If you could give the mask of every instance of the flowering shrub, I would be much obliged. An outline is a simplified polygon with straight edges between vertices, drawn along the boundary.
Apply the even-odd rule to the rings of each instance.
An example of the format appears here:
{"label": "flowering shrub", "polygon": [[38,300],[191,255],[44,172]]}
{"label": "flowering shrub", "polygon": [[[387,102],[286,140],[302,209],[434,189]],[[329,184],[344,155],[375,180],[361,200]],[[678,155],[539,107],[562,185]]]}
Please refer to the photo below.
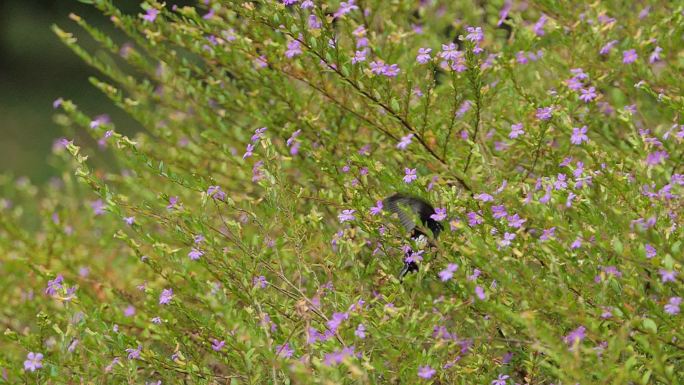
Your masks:
{"label": "flowering shrub", "polygon": [[[69,138],[56,140],[51,162],[66,172],[46,186],[36,187],[26,180],[1,179],[0,261],[3,337],[0,341],[0,374],[4,381],[38,383],[311,383],[672,384],[684,381],[682,298],[682,186],[684,11],[681,5],[654,3],[652,7],[618,2],[514,1],[477,2],[461,1],[201,1],[195,8],[145,1],[139,14],[123,14],[108,0],[90,0],[126,37],[108,36],[75,14],[79,39],[93,39],[101,47],[96,53],[83,48],[74,34],[54,26],[58,38],[103,75],[90,81],[145,129],[129,138],[105,115],[89,117],[72,100],[56,100],[56,120]],[[398,222],[383,209],[382,199],[397,192],[422,196],[438,208],[432,218],[445,226],[434,247],[410,254],[420,268],[400,284],[396,276],[411,245]]]}

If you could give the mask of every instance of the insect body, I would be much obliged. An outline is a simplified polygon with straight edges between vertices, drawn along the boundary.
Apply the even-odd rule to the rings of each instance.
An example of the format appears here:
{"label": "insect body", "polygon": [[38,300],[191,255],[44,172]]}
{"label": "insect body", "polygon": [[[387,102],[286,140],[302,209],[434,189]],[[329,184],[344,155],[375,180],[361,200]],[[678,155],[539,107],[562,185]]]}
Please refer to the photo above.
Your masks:
{"label": "insect body", "polygon": [[[413,218],[417,215],[422,225],[430,230],[435,240],[444,227],[437,221],[430,217],[436,213],[433,206],[421,198],[399,193],[386,198],[383,202],[383,206],[389,211],[396,214],[405,230],[410,233],[410,237],[419,249],[423,249],[430,243],[426,234],[419,229]],[[399,275],[400,282],[404,276],[410,272],[418,271],[418,264],[410,258],[410,252],[407,252],[404,259],[404,265]]]}

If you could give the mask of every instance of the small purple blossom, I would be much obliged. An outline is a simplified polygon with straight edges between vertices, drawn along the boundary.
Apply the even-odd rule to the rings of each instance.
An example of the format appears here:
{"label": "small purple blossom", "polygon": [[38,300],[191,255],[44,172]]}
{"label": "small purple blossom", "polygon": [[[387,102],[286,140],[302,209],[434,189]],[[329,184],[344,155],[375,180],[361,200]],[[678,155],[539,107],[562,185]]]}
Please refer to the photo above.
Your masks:
{"label": "small purple blossom", "polygon": [[354,215],[355,211],[356,210],[350,209],[346,209],[348,210],[343,210],[341,214],[338,215],[339,223],[343,223],[347,221],[352,221],[356,219]]}
{"label": "small purple blossom", "polygon": [[553,114],[553,107],[545,107],[541,108],[536,109],[536,115],[537,119],[544,121],[551,119],[551,118]]}
{"label": "small purple blossom", "polygon": [[216,200],[221,200],[221,201],[225,200],[226,194],[222,191],[220,186],[210,186],[207,190],[207,195],[212,198]]}
{"label": "small purple blossom", "polygon": [[292,58],[302,54],[301,43],[297,40],[290,40],[287,45],[287,49],[285,52],[285,56],[288,58]]}
{"label": "small purple blossom", "polygon": [[169,304],[173,298],[173,289],[163,289],[160,295],[159,300],[159,304],[163,305],[165,304]]}
{"label": "small purple blossom", "polygon": [[45,294],[52,296],[56,294],[57,290],[61,290],[63,287],[62,283],[64,282],[63,276],[59,273],[54,280],[49,280],[47,286],[45,290]]}
{"label": "small purple blossom", "polygon": [[483,202],[489,202],[494,200],[493,196],[492,196],[489,194],[485,193],[475,194],[474,198]]}
{"label": "small purple blossom", "polygon": [[533,28],[534,33],[538,36],[542,36],[545,34],[544,27],[548,19],[546,15],[542,13],[540,17],[536,23],[535,24]]}
{"label": "small purple blossom", "polygon": [[133,348],[129,348],[125,350],[128,354],[128,356],[127,356],[129,360],[139,359],[140,357],[141,352],[142,348],[142,345],[137,345],[139,346],[135,349]]}
{"label": "small purple blossom", "polygon": [[654,50],[649,57],[649,63],[653,64],[661,60],[660,55],[663,49],[661,47],[657,46],[656,46]]}
{"label": "small purple blossom", "polygon": [[412,133],[402,137],[400,141],[396,146],[396,148],[403,150],[406,149],[409,144],[411,144],[414,134]]}
{"label": "small purple blossom", "polygon": [[429,365],[425,365],[427,366],[419,366],[418,371],[418,376],[421,378],[425,379],[429,379],[433,377],[436,372],[436,370],[431,368]]}
{"label": "small purple blossom", "polygon": [[38,353],[30,352],[27,354],[27,358],[24,362],[24,370],[33,372],[37,369],[39,369],[43,367],[42,363],[43,355],[42,353]]}
{"label": "small purple blossom", "polygon": [[371,215],[377,215],[381,213],[383,209],[383,204],[382,200],[378,200],[376,203],[376,206],[372,207],[370,210]]}
{"label": "small purple blossom", "polygon": [[540,240],[545,241],[556,238],[555,237],[555,232],[556,228],[555,226],[548,229],[544,229],[542,234],[540,238]]}
{"label": "small purple blossom", "polygon": [[355,336],[361,339],[365,339],[366,337],[366,329],[364,325],[363,324],[359,324],[354,332]]}
{"label": "small purple blossom", "polygon": [[469,26],[465,28],[467,33],[466,38],[466,40],[476,43],[480,42],[484,39],[484,35],[481,27],[473,27]]}
{"label": "small purple blossom", "polygon": [[211,350],[218,351],[222,350],[225,345],[225,341],[223,340],[219,341],[219,340],[214,338],[213,340],[212,338],[212,343],[211,347],[213,349]]}
{"label": "small purple blossom", "polygon": [[516,238],[516,234],[514,233],[505,232],[503,238],[499,243],[499,244],[501,247],[505,247],[510,245],[512,240],[513,240]]}
{"label": "small purple blossom", "polygon": [[291,358],[294,352],[294,350],[290,347],[289,343],[285,343],[285,344],[276,346],[276,353],[278,357],[283,358]]}
{"label": "small purple blossom", "polygon": [[599,52],[601,55],[605,55],[609,54],[612,49],[618,42],[618,40],[612,40],[602,47]]}
{"label": "small purple blossom", "polygon": [[439,275],[440,279],[444,282],[448,281],[453,278],[454,273],[456,272],[459,266],[455,263],[451,263],[447,265],[446,269],[440,271],[438,275]]}
{"label": "small purple blossom", "polygon": [[350,0],[346,2],[344,2],[344,1],[340,3],[340,7],[338,9],[334,14],[334,18],[338,18],[354,10],[356,10],[360,8],[355,4],[355,0]]}
{"label": "small purple blossom", "polygon": [[355,64],[366,61],[366,56],[368,52],[367,48],[362,50],[357,50],[351,60],[352,64]]}
{"label": "small purple blossom", "polygon": [[518,123],[516,124],[512,124],[511,126],[511,130],[509,134],[509,138],[514,139],[525,133],[523,129],[523,125],[522,123]]}
{"label": "small purple blossom", "polygon": [[487,299],[486,298],[486,295],[484,290],[481,286],[477,285],[475,288],[475,293],[478,299],[483,300]]}
{"label": "small purple blossom", "polygon": [[141,18],[151,23],[154,22],[160,12],[160,11],[154,8],[150,8],[146,10],[146,14],[142,15]]}
{"label": "small purple blossom", "polygon": [[190,252],[188,253],[188,257],[192,260],[199,260],[202,255],[203,257],[204,253],[204,252],[197,248],[192,248]]}
{"label": "small purple blossom", "polygon": [[634,63],[637,59],[638,55],[634,49],[630,49],[630,50],[623,51],[623,63],[626,64]]}
{"label": "small purple blossom", "polygon": [[584,126],[580,128],[573,128],[573,130],[571,138],[571,143],[577,145],[579,145],[583,143],[588,141],[588,137],[586,134],[588,129],[587,126]]}
{"label": "small purple blossom", "polygon": [[417,172],[415,168],[411,169],[409,168],[405,168],[405,176],[403,177],[403,181],[406,183],[410,183],[415,180],[417,179]]}
{"label": "small purple blossom", "polygon": [[567,335],[563,338],[564,342],[572,348],[578,344],[585,339],[586,335],[586,327],[581,326],[576,329],[572,331]]}
{"label": "small purple blossom", "polygon": [[431,58],[430,54],[432,50],[431,48],[420,48],[418,54],[416,58],[416,61],[420,64],[425,64],[431,60]]}
{"label": "small purple blossom", "polygon": [[509,375],[501,374],[500,374],[497,379],[493,380],[491,383],[491,385],[506,385],[507,383],[507,379],[511,378],[510,377]]}
{"label": "small purple blossom", "polygon": [[435,211],[435,213],[430,216],[430,218],[436,221],[442,221],[447,218],[446,208],[436,208]]}
{"label": "small purple blossom", "polygon": [[103,215],[105,212],[105,205],[101,199],[97,199],[99,200],[92,201],[91,200],[90,205],[93,211],[94,215]]}
{"label": "small purple blossom", "polygon": [[671,297],[668,303],[664,307],[665,312],[671,315],[675,315],[679,313],[680,311],[680,305],[682,301],[682,297]]}
{"label": "small purple blossom", "polygon": [[581,94],[579,98],[586,103],[588,103],[596,98],[598,95],[595,91],[595,87],[592,86],[592,87],[581,89]]}
{"label": "small purple blossom", "polygon": [[673,270],[669,271],[664,269],[659,269],[659,273],[661,276],[661,281],[662,283],[671,282],[675,282],[676,280],[677,272]]}

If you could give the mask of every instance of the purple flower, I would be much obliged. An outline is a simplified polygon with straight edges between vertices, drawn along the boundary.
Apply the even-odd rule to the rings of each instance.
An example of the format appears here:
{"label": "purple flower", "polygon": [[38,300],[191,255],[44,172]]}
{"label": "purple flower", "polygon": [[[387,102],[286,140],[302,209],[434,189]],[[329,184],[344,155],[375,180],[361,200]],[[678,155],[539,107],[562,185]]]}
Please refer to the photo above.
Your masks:
{"label": "purple flower", "polygon": [[510,215],[506,218],[510,226],[514,228],[519,228],[528,220],[524,219],[521,219],[518,214],[513,214],[515,215]]}
{"label": "purple flower", "polygon": [[264,276],[253,277],[253,286],[256,287],[260,288],[264,288],[267,286],[267,282]]}
{"label": "purple flower", "polygon": [[340,350],[325,354],[323,362],[325,366],[330,366],[334,364],[339,364],[343,362],[347,357],[352,357],[356,355],[354,346],[350,346],[352,347],[347,347]]}
{"label": "purple flower", "polygon": [[679,313],[680,309],[679,305],[680,305],[682,301],[682,297],[672,297],[669,299],[669,303],[664,306],[664,308],[665,312],[671,315],[675,315]]}
{"label": "purple flower", "polygon": [[95,117],[95,119],[90,122],[89,127],[92,129],[98,128],[102,125],[111,123],[111,121],[110,117],[106,114],[102,114]]}
{"label": "purple flower", "polygon": [[510,245],[511,241],[515,239],[516,238],[516,234],[514,233],[505,232],[504,235],[503,239],[499,242],[499,244],[501,247],[505,247]]}
{"label": "purple flower", "polygon": [[294,351],[289,345],[289,343],[285,343],[285,344],[276,346],[276,353],[278,357],[283,358],[289,358],[293,356]]}
{"label": "purple flower", "polygon": [[571,138],[571,143],[577,145],[579,145],[583,143],[588,141],[588,136],[586,135],[587,131],[587,126],[584,126],[580,128],[573,128],[573,132]]}
{"label": "purple flower", "polygon": [[638,56],[635,50],[634,49],[630,49],[630,50],[623,51],[623,63],[625,64],[629,64],[634,62],[637,60]]}
{"label": "purple flower", "polygon": [[131,225],[135,222],[135,217],[131,216],[129,217],[124,217],[123,219],[126,224]]}
{"label": "purple flower", "polygon": [[161,294],[160,295],[159,300],[159,304],[169,304],[173,298],[173,289],[163,289]]}
{"label": "purple flower", "polygon": [[219,340],[214,338],[213,340],[212,338],[212,344],[211,346],[212,350],[216,351],[220,351],[225,345],[225,341],[223,340],[219,341]]}
{"label": "purple flower", "polygon": [[439,54],[440,57],[446,60],[456,61],[462,56],[462,52],[458,51],[455,43],[451,43],[447,45],[445,44],[442,45],[442,50]]}
{"label": "purple flower", "polygon": [[660,55],[663,49],[661,47],[657,46],[656,46],[654,50],[649,57],[649,63],[653,64],[654,63],[661,60]]}
{"label": "purple flower", "polygon": [[292,5],[298,2],[300,0],[282,0],[283,5],[288,6]]}
{"label": "purple flower", "polygon": [[130,305],[128,306],[127,306],[123,313],[125,317],[130,317],[134,315],[135,315],[136,310],[134,306]]}
{"label": "purple flower", "polygon": [[467,213],[468,221],[469,226],[473,227],[477,225],[481,224],[484,222],[482,218],[478,213],[472,211]]}
{"label": "purple flower", "polygon": [[339,8],[334,14],[334,18],[338,18],[354,10],[359,9],[359,7],[355,5],[355,0],[350,0],[346,2],[344,2],[344,1],[340,3],[340,7]]}
{"label": "purple flower", "polygon": [[506,385],[507,381],[510,377],[509,375],[501,374],[500,374],[497,379],[493,380],[491,383],[491,385]]}
{"label": "purple flower", "polygon": [[381,213],[383,208],[383,204],[382,200],[378,200],[376,203],[376,206],[371,208],[370,211],[371,215],[377,215]]}
{"label": "purple flower", "polygon": [[492,213],[494,218],[497,219],[503,218],[507,216],[507,214],[506,209],[504,205],[496,205],[491,207]]}
{"label": "purple flower", "polygon": [[618,40],[612,40],[602,47],[599,52],[601,55],[605,55],[609,54],[612,49],[618,42]]}
{"label": "purple flower", "polygon": [[142,349],[142,345],[138,345],[137,349],[130,348],[126,349],[126,351],[128,354],[128,356],[127,356],[129,360],[138,359],[140,358],[141,351]]}
{"label": "purple flower", "polygon": [[196,260],[200,259],[200,257],[204,255],[204,252],[197,248],[192,248],[190,252],[188,253],[188,257],[192,260]]}
{"label": "purple flower", "polygon": [[397,64],[392,64],[388,66],[386,65],[384,69],[384,73],[383,74],[388,77],[395,77],[399,74],[400,70],[400,69]]}
{"label": "purple flower", "polygon": [[148,10],[147,8],[146,14],[141,16],[142,18],[143,19],[149,22],[154,22],[160,11],[154,8],[149,8]]}
{"label": "purple flower", "polygon": [[322,23],[321,22],[317,16],[313,14],[311,14],[308,19],[308,23],[309,29],[314,30],[320,29],[322,27]]}
{"label": "purple flower", "polygon": [[405,168],[405,176],[403,177],[403,181],[406,183],[410,183],[415,180],[417,179],[417,173],[416,169]]}
{"label": "purple flower", "polygon": [[432,49],[430,48],[420,48],[418,54],[416,58],[416,61],[420,64],[424,64],[430,61],[431,59],[430,52],[431,54]]}
{"label": "purple flower", "polygon": [[474,198],[483,202],[489,202],[494,200],[492,196],[489,194],[485,193],[475,194]]}
{"label": "purple flower", "polygon": [[581,326],[576,329],[572,331],[566,336],[563,338],[564,342],[572,348],[573,347],[578,344],[583,340],[584,340],[586,336],[585,331],[586,333],[586,328],[583,326]]}
{"label": "purple flower", "polygon": [[105,206],[102,200],[98,199],[99,200],[92,201],[91,200],[90,205],[94,213],[94,215],[103,215],[105,212]]}
{"label": "purple flower", "polygon": [[436,370],[431,368],[429,365],[425,365],[427,366],[419,366],[418,371],[418,376],[424,379],[429,379],[435,375],[436,371]]}
{"label": "purple flower", "polygon": [[243,155],[243,159],[245,159],[252,156],[253,154],[254,146],[252,143],[248,143],[247,146],[245,154]]}
{"label": "purple flower", "polygon": [[669,156],[668,152],[664,150],[660,151],[655,151],[651,153],[648,154],[645,162],[649,166],[655,166],[664,162]]}
{"label": "purple flower", "polygon": [[591,86],[593,87],[586,88],[581,90],[581,94],[579,98],[586,103],[587,103],[593,100],[598,96],[596,92],[595,91],[595,87]]}
{"label": "purple flower", "polygon": [[157,316],[157,317],[152,318],[151,321],[152,323],[157,324],[161,324],[162,322],[161,318]]}
{"label": "purple flower", "polygon": [[537,119],[545,121],[550,119],[552,117],[553,113],[553,107],[546,107],[542,108],[538,108],[536,111],[536,115]]}
{"label": "purple flower", "polygon": [[430,218],[436,221],[442,221],[445,219],[446,219],[447,214],[446,213],[446,208],[436,208],[435,211],[435,213],[430,216]]}
{"label": "purple flower", "polygon": [[661,276],[661,281],[662,283],[671,282],[675,282],[676,280],[677,272],[673,270],[674,271],[670,271],[663,269],[659,269],[659,273]]}
{"label": "purple flower", "polygon": [[263,127],[256,129],[254,134],[252,135],[251,140],[252,143],[256,143],[258,140],[262,138],[265,131],[267,131],[267,127]]}
{"label": "purple flower", "polygon": [[285,56],[288,58],[292,58],[301,54],[302,54],[301,45],[301,43],[297,40],[291,40],[287,45],[287,49],[285,52]]}
{"label": "purple flower", "polygon": [[221,200],[222,202],[225,198],[226,194],[222,191],[220,186],[210,186],[207,190],[207,195],[212,198],[216,200]]}
{"label": "purple flower", "polygon": [[543,233],[540,238],[540,240],[545,241],[555,238],[555,231],[556,227],[555,226],[548,229],[544,229],[543,232]]}
{"label": "purple flower", "polygon": [[484,290],[481,286],[477,285],[475,288],[475,293],[477,297],[481,300],[485,300],[486,296]]}
{"label": "purple flower", "polygon": [[363,324],[359,324],[356,329],[354,333],[355,335],[356,336],[361,339],[365,339],[366,335],[366,329],[364,325]]}
{"label": "purple flower", "polygon": [[24,369],[28,371],[34,372],[37,369],[39,369],[43,367],[42,363],[43,355],[42,353],[38,353],[30,352],[27,354],[27,358],[24,362]]}
{"label": "purple flower", "polygon": [[169,204],[165,207],[168,209],[178,208],[179,206],[179,198],[176,196],[172,196],[170,197],[169,198]]}
{"label": "purple flower", "polygon": [[545,34],[544,27],[547,21],[547,17],[546,15],[542,13],[540,17],[533,27],[533,30],[537,36],[542,36]]}
{"label": "purple flower", "polygon": [[509,138],[514,139],[525,133],[523,129],[523,125],[522,123],[518,123],[516,124],[512,124],[511,127],[511,131],[509,134]]}
{"label": "purple flower", "polygon": [[353,65],[354,64],[358,64],[357,63],[366,61],[366,57],[368,50],[366,49],[362,49],[364,50],[359,50],[355,51],[355,54],[351,61]]}
{"label": "purple flower", "polygon": [[343,210],[341,214],[338,215],[339,223],[343,223],[347,221],[351,221],[356,219],[354,215],[355,211],[356,210],[350,209],[346,209],[348,210]]}
{"label": "purple flower", "polygon": [[451,263],[447,265],[446,269],[443,270],[439,272],[439,276],[441,280],[441,281],[445,282],[453,278],[454,273],[456,272],[459,266],[457,264]]}
{"label": "purple flower", "polygon": [[476,43],[481,42],[484,38],[483,32],[481,27],[473,27],[469,26],[467,27],[466,28],[467,33],[466,37],[466,40]]}
{"label": "purple flower", "polygon": [[56,290],[60,290],[63,288],[62,284],[64,280],[62,274],[58,274],[55,279],[51,280],[49,280],[47,286],[45,290],[45,294],[52,296],[58,291]]}
{"label": "purple flower", "polygon": [[412,141],[414,134],[411,133],[407,135],[402,137],[400,141],[396,146],[396,148],[401,149],[403,150],[407,148],[407,147]]}

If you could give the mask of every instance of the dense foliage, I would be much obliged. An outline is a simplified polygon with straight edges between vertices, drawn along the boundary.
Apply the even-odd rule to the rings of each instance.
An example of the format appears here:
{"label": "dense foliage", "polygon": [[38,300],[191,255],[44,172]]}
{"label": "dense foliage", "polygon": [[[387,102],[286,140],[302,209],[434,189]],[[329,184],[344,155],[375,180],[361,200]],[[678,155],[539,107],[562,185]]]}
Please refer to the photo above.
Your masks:
{"label": "dense foliage", "polygon": [[[129,139],[104,115],[88,116],[77,107],[78,100],[56,100],[56,121],[67,137],[56,140],[50,161],[64,170],[63,176],[40,188],[23,179],[0,179],[0,299],[1,303],[0,382],[20,383],[395,384],[675,384],[684,381],[684,324],[681,313],[683,142],[684,7],[680,4],[633,2],[515,1],[367,0],[201,1],[195,8],[147,1],[139,14],[122,14],[110,0],[90,0],[126,37],[107,36],[77,15],[70,17],[81,28],[77,36],[55,25],[56,36],[103,75],[90,81],[145,129]],[[382,209],[382,199],[398,191],[432,201],[445,228],[432,250],[411,252],[421,269],[400,283],[397,278],[409,242],[398,221]],[[100,44],[95,51],[85,50],[76,37]]]}

